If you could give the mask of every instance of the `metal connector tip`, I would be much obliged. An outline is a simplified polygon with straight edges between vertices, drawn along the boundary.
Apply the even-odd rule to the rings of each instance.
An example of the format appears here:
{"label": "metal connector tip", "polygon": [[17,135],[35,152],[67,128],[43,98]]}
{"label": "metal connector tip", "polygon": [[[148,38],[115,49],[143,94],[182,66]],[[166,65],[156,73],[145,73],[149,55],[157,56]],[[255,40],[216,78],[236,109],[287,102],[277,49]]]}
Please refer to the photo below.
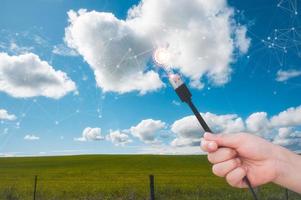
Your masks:
{"label": "metal connector tip", "polygon": [[184,82],[182,80],[180,75],[176,74],[170,74],[169,77],[169,81],[174,89],[176,89],[180,87],[180,86],[184,84]]}

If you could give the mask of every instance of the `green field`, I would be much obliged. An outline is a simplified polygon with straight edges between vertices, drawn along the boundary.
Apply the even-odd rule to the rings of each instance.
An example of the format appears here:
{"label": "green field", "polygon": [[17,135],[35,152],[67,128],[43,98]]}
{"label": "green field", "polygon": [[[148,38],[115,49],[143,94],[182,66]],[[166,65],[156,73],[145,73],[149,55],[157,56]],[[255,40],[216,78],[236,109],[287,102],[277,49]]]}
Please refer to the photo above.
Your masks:
{"label": "green field", "polygon": [[[89,156],[42,157],[26,158],[0,158],[0,199],[33,199],[33,194],[34,176],[38,174],[37,193],[37,199],[58,199],[62,200],[73,199],[89,200],[114,199],[149,199],[149,174],[155,175],[155,185],[156,199],[179,200],[209,199],[213,200],[222,199],[252,199],[247,189],[234,189],[228,186],[223,180],[212,175],[209,163],[207,161],[205,156],[163,156],[141,155],[91,155]],[[284,199],[284,189],[278,187],[273,185],[268,185],[259,189],[260,199]],[[301,199],[297,194],[289,192],[290,199]]]}

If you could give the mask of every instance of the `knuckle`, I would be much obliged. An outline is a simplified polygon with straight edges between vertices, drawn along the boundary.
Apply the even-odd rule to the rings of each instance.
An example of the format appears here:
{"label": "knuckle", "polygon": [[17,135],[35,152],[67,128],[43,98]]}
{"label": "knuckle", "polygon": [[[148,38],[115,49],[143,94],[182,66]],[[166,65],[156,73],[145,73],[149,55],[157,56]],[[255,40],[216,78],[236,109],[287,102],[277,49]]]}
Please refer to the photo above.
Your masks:
{"label": "knuckle", "polygon": [[239,159],[232,159],[231,162],[231,164],[233,168],[238,166],[240,162],[239,163]]}
{"label": "knuckle", "polygon": [[228,158],[233,158],[231,157],[235,156],[236,152],[232,149],[230,148],[226,148],[225,151],[225,153]]}
{"label": "knuckle", "polygon": [[223,140],[224,139],[226,138],[226,134],[224,133],[220,134],[219,133],[218,137]]}

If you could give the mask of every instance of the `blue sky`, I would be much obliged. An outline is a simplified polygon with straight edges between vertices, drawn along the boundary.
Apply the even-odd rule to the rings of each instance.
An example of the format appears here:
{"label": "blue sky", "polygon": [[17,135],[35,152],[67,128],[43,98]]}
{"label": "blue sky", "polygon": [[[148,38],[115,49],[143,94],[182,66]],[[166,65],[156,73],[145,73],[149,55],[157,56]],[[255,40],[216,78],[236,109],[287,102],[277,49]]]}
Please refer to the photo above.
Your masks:
{"label": "blue sky", "polygon": [[[189,146],[171,147],[171,142],[182,132],[174,133],[171,129],[175,121],[191,115],[189,108],[180,102],[164,77],[165,86],[142,95],[135,91],[121,94],[117,92],[105,92],[97,83],[91,66],[76,49],[68,48],[64,40],[65,30],[69,25],[67,11],[72,10],[87,9],[86,13],[92,11],[113,13],[117,19],[125,19],[129,8],[139,3],[139,1],[120,1],[116,0],[80,1],[73,2],[61,0],[34,0],[28,1],[2,0],[0,10],[0,52],[17,56],[27,53],[33,53],[46,62],[56,70],[62,70],[76,85],[77,91],[70,92],[58,99],[45,97],[39,95],[27,98],[21,97],[14,97],[6,91],[0,89],[0,108],[15,116],[15,119],[0,119],[0,155],[50,155],[104,153],[197,153],[196,147]],[[230,0],[227,7],[232,7],[235,13],[233,20],[247,28],[246,33],[251,42],[247,52],[241,53],[234,49],[232,62],[226,65],[233,70],[227,83],[216,86],[205,79],[203,89],[192,88],[193,100],[201,112],[209,112],[218,115],[235,114],[245,122],[252,113],[263,112],[267,113],[268,120],[289,108],[295,109],[293,119],[301,115],[297,108],[301,105],[300,46],[301,38],[300,17],[296,12],[301,12],[298,7],[294,7],[293,1],[269,0],[264,1],[256,0],[239,1]],[[272,136],[265,133],[261,135],[275,141],[280,128],[292,128],[288,136],[280,139],[293,139],[293,142],[279,143],[296,150],[301,150],[301,142],[296,140],[301,122],[296,119],[294,122],[271,128],[267,131],[273,132]],[[140,122],[146,119],[152,119],[160,127],[159,119],[164,126],[153,130],[152,134],[156,135],[153,142],[146,141],[138,137],[131,131],[131,127],[137,127]],[[110,131],[119,130],[128,136],[126,144],[116,144],[106,138]],[[83,141],[78,141],[86,127],[100,128],[102,133],[96,133],[100,138]],[[149,62],[147,68],[154,67]],[[185,80],[189,82],[190,77],[186,76]],[[56,46],[60,51],[55,53]]]}

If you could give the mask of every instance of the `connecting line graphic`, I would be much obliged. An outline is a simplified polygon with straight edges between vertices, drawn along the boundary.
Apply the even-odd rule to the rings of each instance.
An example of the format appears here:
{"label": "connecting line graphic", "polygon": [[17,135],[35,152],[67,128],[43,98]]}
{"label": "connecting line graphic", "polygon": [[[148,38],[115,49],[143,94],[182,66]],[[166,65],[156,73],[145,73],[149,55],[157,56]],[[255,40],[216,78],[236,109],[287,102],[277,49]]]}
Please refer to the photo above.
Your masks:
{"label": "connecting line graphic", "polygon": [[278,5],[277,3],[277,7],[278,7],[294,15],[298,15],[298,0],[279,0]]}
{"label": "connecting line graphic", "polygon": [[[176,74],[174,74],[170,68],[167,68],[170,62],[170,56],[168,50],[163,48],[160,48],[155,51],[153,58],[157,65],[161,66],[168,75],[170,83],[181,100],[181,101],[185,103],[189,106],[192,111],[205,132],[208,132],[213,133],[213,132],[208,125],[192,101],[192,95],[185,83],[182,80],[180,75]],[[246,175],[243,179],[243,180],[247,185],[254,199],[255,200],[259,200],[256,193],[253,188],[247,176]]]}

